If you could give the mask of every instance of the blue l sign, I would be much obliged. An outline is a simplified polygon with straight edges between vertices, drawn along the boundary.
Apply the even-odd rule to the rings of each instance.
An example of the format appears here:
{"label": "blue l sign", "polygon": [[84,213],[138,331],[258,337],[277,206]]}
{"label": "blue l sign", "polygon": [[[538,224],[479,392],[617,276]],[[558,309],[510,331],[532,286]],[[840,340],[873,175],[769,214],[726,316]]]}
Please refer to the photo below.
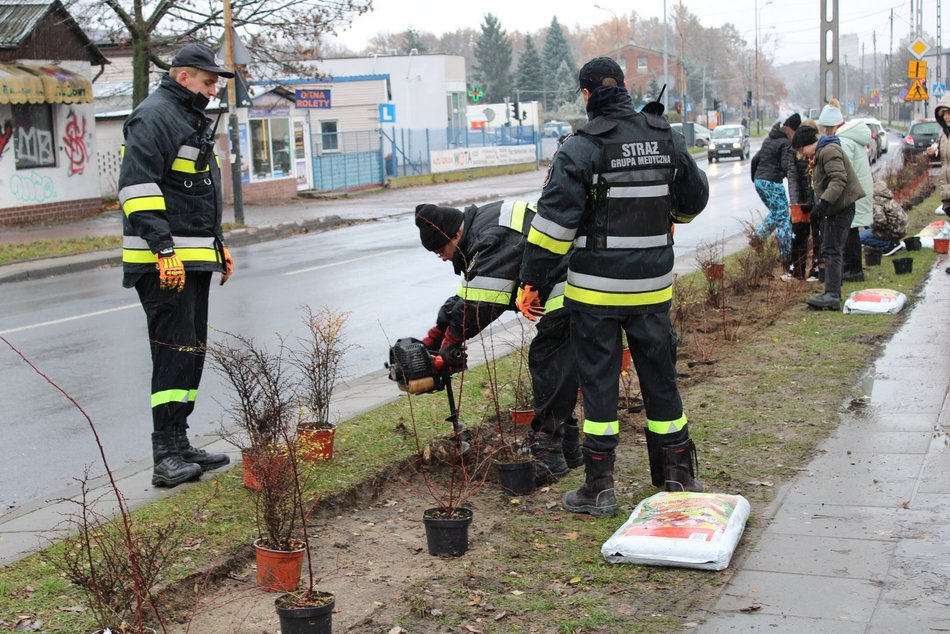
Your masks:
{"label": "blue l sign", "polygon": [[384,104],[379,104],[379,117],[380,123],[396,123],[396,113],[395,104],[386,103]]}

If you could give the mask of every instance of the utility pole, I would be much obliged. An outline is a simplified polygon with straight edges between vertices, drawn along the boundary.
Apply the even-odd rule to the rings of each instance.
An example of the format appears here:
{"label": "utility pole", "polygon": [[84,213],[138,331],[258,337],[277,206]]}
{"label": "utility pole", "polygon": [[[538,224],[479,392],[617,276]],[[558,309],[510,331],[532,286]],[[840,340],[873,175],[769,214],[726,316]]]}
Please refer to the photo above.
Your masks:
{"label": "utility pole", "polygon": [[668,103],[668,98],[670,91],[668,88],[669,84],[668,63],[668,31],[667,20],[668,22],[667,5],[666,0],[664,0],[663,5],[664,19],[663,23],[664,27],[663,32],[663,76],[664,84],[667,88],[667,90],[663,90],[663,96],[664,112],[669,112]]}
{"label": "utility pole", "polygon": [[886,68],[885,70],[886,74],[886,88],[888,115],[888,126],[891,126],[894,107],[892,103],[891,81],[893,57],[893,34],[894,12],[891,8],[889,21],[890,23],[889,40],[889,44]]}
{"label": "utility pole", "polygon": [[[687,104],[686,100],[687,94],[685,60],[685,49],[682,0],[680,0],[679,5],[678,27],[680,38],[680,53],[679,57],[680,67],[680,74],[682,121],[685,124],[687,120]],[[682,130],[686,131],[686,126],[684,125]]]}
{"label": "utility pole", "polygon": [[229,110],[229,136],[233,159],[231,163],[232,188],[235,223],[239,225],[244,225],[242,167],[237,112],[237,98],[236,83],[238,79],[238,75],[234,60],[234,48],[232,24],[231,0],[224,0],[225,53],[227,69],[235,74],[235,78],[227,82],[227,90]]}
{"label": "utility pole", "polygon": [[[821,105],[826,104],[831,97],[840,96],[840,75],[838,51],[839,35],[838,22],[838,0],[821,0],[820,15],[821,32],[820,45],[820,93]],[[831,50],[827,50],[830,42]],[[829,3],[831,8],[829,13]]]}

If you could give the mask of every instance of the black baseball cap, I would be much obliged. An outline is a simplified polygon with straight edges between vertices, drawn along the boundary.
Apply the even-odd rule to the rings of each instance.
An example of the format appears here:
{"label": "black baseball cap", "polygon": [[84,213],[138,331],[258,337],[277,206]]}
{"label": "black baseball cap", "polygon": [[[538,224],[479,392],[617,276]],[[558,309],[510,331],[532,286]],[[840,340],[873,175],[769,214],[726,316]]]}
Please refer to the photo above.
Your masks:
{"label": "black baseball cap", "polygon": [[578,78],[579,80],[580,88],[585,88],[591,91],[602,85],[603,78],[610,77],[617,81],[617,86],[624,87],[624,75],[622,70],[616,61],[608,57],[597,57],[587,62],[580,70]]}
{"label": "black baseball cap", "polygon": [[220,66],[213,52],[207,47],[201,44],[194,43],[187,45],[180,50],[171,62],[171,66],[176,67],[191,67],[210,72],[215,73],[224,78],[234,78],[235,74]]}

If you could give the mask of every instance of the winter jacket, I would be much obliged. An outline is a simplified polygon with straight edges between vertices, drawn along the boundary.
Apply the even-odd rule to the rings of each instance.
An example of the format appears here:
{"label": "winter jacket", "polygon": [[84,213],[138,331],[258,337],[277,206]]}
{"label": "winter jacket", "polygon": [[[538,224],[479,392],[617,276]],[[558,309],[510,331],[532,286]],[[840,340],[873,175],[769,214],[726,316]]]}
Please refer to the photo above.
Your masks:
{"label": "winter jacket", "polygon": [[665,118],[636,111],[625,89],[613,88],[606,98],[600,96],[606,87],[598,88],[588,102],[590,121],[561,145],[553,160],[528,237],[528,244],[521,270],[522,283],[542,284],[551,269],[573,244],[565,292],[566,302],[572,310],[617,314],[660,312],[668,310],[672,296],[673,243],[672,222],[689,223],[708,204],[708,180],[690,155],[682,135],[674,134]]}
{"label": "winter jacket", "polygon": [[863,121],[848,121],[837,130],[837,135],[841,141],[841,146],[856,174],[866,195],[855,201],[855,214],[851,227],[866,227],[871,225],[872,219],[872,204],[874,184],[867,152],[867,145],[873,142],[870,129]]}
{"label": "winter jacket", "polygon": [[874,236],[883,240],[897,241],[904,238],[908,223],[908,217],[906,212],[900,204],[894,200],[892,192],[888,188],[883,180],[874,183],[873,206],[873,219],[871,227]]}
{"label": "winter jacket", "polygon": [[940,188],[941,199],[945,206],[950,204],[950,130],[944,121],[942,116],[937,116],[937,113],[944,108],[950,108],[950,94],[945,94],[939,101],[935,109],[934,116],[943,131],[938,140],[938,154],[941,164],[941,169],[937,181]]}
{"label": "winter jacket", "polygon": [[794,201],[800,200],[800,194],[795,163],[795,154],[787,137],[780,124],[776,123],[771,129],[753,160],[753,180],[763,180],[780,183],[787,177],[788,181],[790,199]]}
{"label": "winter jacket", "polygon": [[813,165],[813,182],[816,198],[823,200],[830,205],[828,215],[834,215],[848,209],[850,205],[865,195],[859,180],[850,162],[846,157],[840,145],[834,141],[835,137],[823,137],[819,142]]}
{"label": "winter jacket", "polygon": [[[165,74],[158,88],[133,111],[123,128],[124,141],[118,186],[120,203],[123,210],[123,268],[126,274],[156,273],[157,251],[173,247],[187,270],[204,271],[223,271],[221,218],[222,214],[221,174],[210,136],[212,123],[198,103],[200,98]],[[197,162],[203,143],[207,149],[203,166]],[[132,286],[128,275],[124,285]]]}
{"label": "winter jacket", "polygon": [[[464,211],[461,239],[452,262],[456,273],[462,275],[464,280],[457,293],[444,302],[437,318],[437,328],[445,333],[446,342],[460,342],[475,336],[507,310],[515,308],[515,291],[518,285],[518,274],[526,242],[525,238],[535,214],[535,205],[524,201],[498,201],[479,206],[472,205]],[[562,266],[552,269],[552,279],[543,286],[551,289],[544,304],[547,315],[563,306],[564,275],[566,271],[566,260]]]}

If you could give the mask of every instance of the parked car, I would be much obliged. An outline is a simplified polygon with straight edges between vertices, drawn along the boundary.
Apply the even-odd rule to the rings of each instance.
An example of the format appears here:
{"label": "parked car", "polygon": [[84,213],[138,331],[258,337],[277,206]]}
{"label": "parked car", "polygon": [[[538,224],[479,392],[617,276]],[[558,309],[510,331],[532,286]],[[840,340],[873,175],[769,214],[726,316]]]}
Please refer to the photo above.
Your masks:
{"label": "parked car", "polygon": [[740,161],[747,159],[750,155],[750,143],[745,126],[739,125],[720,125],[712,130],[707,153],[709,162],[715,162],[722,158],[733,157],[738,157]]}
{"label": "parked car", "polygon": [[888,152],[888,147],[887,132],[883,125],[879,120],[872,118],[868,118],[864,120],[871,128],[872,134],[877,140],[880,151],[879,156]]}
{"label": "parked car", "polygon": [[[708,145],[711,134],[710,130],[701,124],[693,123],[694,145],[698,147],[705,147]],[[685,136],[685,134],[682,123],[670,123],[671,128]]]}
{"label": "parked car", "polygon": [[874,118],[857,118],[853,121],[865,123],[868,127],[871,133],[871,141],[868,145],[868,158],[870,163],[876,162],[884,152],[884,148],[886,141],[882,124]]}
{"label": "parked car", "polygon": [[[925,152],[930,145],[937,142],[941,133],[940,125],[935,121],[918,121],[911,124],[904,136],[902,147],[902,162],[905,164],[915,159],[916,157]],[[933,162],[939,162],[939,159],[932,159]]]}
{"label": "parked car", "polygon": [[544,137],[560,138],[565,132],[572,132],[572,127],[567,121],[550,120],[544,124],[542,133]]}

